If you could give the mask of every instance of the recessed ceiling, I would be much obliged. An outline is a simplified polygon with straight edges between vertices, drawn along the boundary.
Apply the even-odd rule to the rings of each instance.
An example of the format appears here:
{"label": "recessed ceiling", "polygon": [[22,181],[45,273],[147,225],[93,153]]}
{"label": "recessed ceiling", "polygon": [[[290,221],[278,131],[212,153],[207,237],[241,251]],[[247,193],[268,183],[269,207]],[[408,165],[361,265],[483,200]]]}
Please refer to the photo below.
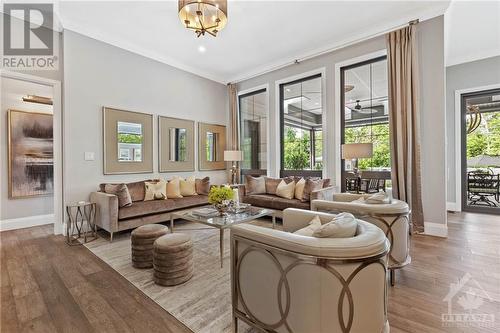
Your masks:
{"label": "recessed ceiling", "polygon": [[[83,2],[65,1],[59,3],[59,14],[63,27],[91,37],[129,50],[222,83],[233,82],[303,57],[388,30],[416,18],[427,19],[444,13],[450,1],[287,1],[228,1],[228,24],[216,38],[209,36],[196,38],[195,34],[182,26],[177,15],[177,1],[112,2]],[[200,54],[200,46],[206,49]]]}

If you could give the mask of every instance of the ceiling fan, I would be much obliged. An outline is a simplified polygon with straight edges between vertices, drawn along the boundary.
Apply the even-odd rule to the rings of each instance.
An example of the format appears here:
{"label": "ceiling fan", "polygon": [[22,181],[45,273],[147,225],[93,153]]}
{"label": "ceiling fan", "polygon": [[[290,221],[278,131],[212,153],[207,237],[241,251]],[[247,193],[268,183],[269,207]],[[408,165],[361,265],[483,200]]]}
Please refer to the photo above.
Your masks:
{"label": "ceiling fan", "polygon": [[377,112],[377,110],[373,108],[363,108],[360,103],[360,100],[356,100],[356,104],[353,109],[350,110],[363,114],[372,114]]}

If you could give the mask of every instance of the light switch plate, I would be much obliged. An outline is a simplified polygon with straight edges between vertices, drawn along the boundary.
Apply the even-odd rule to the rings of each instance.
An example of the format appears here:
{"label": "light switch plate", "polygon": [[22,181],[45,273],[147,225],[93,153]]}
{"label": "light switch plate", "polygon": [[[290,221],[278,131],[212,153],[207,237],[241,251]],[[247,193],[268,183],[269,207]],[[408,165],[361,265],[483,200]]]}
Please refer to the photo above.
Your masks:
{"label": "light switch plate", "polygon": [[94,161],[95,159],[95,153],[93,152],[85,152],[84,155],[84,160],[87,161]]}

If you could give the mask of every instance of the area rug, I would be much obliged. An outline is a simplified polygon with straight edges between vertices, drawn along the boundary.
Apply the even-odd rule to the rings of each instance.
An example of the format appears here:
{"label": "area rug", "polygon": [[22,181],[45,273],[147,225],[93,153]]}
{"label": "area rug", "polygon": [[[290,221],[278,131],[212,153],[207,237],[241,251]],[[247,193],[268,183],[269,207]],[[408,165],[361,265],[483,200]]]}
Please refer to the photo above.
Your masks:
{"label": "area rug", "polygon": [[[192,279],[182,285],[167,287],[156,285],[152,280],[153,269],[138,269],[131,266],[131,247],[130,232],[115,234],[111,244],[106,236],[84,245],[92,252],[163,308],[196,333],[230,333],[232,324],[230,274],[230,237],[229,230],[225,231],[224,243],[223,268],[220,268],[219,249],[219,229],[213,228],[201,224],[180,220],[176,220],[174,231],[189,234],[192,238],[194,249],[194,275]],[[271,227],[271,222],[266,219],[260,219],[250,223]],[[240,321],[239,332],[250,332],[249,327]]]}

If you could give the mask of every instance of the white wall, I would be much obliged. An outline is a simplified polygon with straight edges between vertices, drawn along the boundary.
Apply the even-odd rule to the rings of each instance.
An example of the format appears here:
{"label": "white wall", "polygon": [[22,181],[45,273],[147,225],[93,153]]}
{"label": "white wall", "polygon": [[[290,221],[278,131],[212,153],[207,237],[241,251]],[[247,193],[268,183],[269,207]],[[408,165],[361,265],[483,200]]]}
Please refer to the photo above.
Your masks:
{"label": "white wall", "polygon": [[[170,116],[199,121],[228,125],[228,102],[226,86],[197,76],[130,52],[84,36],[65,29],[63,34],[64,48],[64,183],[66,203],[88,199],[90,192],[96,190],[100,182],[124,182],[161,177],[168,178],[175,174],[186,175],[191,173],[158,174],[157,115]],[[102,110],[103,106],[154,114],[154,174],[103,175],[103,157]],[[209,175],[213,183],[227,182],[227,175],[225,171],[212,172],[195,172],[201,175]],[[95,152],[95,161],[84,161],[84,152]]]}
{"label": "white wall", "polygon": [[[424,217],[426,222],[441,224],[446,224],[445,144],[445,101],[444,36],[443,15],[430,20],[419,23],[417,27],[419,33],[418,44],[420,60],[420,82],[422,118],[421,135],[422,139],[422,174]],[[269,123],[271,136],[270,141],[271,170],[276,174],[279,157],[279,116],[276,101],[279,93],[275,90],[275,82],[285,78],[318,69],[324,68],[326,76],[325,85],[322,92],[327,95],[324,110],[326,114],[325,125],[326,168],[324,176],[334,179],[335,173],[334,160],[340,157],[340,152],[336,148],[334,115],[335,103],[341,103],[335,100],[335,64],[378,51],[386,48],[385,37],[381,36],[307,60],[239,83],[238,90],[246,90],[269,83]]]}
{"label": "white wall", "polygon": [[500,85],[500,56],[489,58],[448,67],[446,69],[446,104],[447,138],[448,145],[447,150],[448,180],[447,184],[448,192],[447,199],[450,204],[450,209],[460,209],[460,207],[455,207],[457,193],[456,190],[456,182],[462,180],[456,178],[456,172],[457,158],[455,150],[455,141],[456,130],[455,125],[456,119],[455,106],[455,91],[493,85]]}

